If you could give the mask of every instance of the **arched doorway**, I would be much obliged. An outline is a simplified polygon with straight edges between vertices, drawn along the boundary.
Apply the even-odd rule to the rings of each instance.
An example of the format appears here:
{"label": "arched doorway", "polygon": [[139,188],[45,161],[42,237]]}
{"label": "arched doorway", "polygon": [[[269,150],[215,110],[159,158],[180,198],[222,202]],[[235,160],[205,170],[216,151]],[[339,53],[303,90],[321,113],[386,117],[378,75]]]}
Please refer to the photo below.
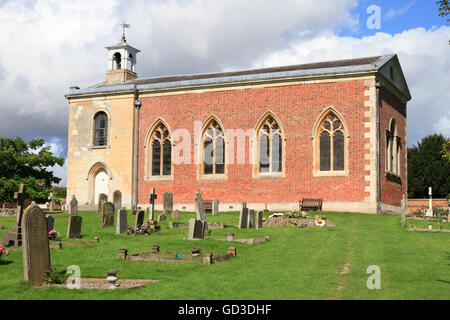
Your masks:
{"label": "arched doorway", "polygon": [[94,189],[94,198],[95,204],[98,204],[99,194],[104,194],[108,195],[109,179],[109,177],[107,173],[102,169],[100,170],[99,170],[95,176]]}

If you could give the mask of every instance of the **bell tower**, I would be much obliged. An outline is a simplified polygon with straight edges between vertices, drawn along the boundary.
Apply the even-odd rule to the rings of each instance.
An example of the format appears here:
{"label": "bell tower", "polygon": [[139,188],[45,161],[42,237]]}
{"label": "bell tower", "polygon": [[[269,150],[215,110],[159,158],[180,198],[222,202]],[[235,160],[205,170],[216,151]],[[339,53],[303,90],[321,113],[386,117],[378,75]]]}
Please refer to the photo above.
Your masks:
{"label": "bell tower", "polygon": [[122,37],[121,42],[113,46],[105,47],[108,51],[108,65],[107,72],[106,83],[110,84],[115,83],[123,83],[137,78],[136,68],[137,54],[141,51],[131,46],[126,42],[125,31],[126,28],[130,28],[130,25],[123,23],[125,24],[120,25],[123,27],[123,33]]}

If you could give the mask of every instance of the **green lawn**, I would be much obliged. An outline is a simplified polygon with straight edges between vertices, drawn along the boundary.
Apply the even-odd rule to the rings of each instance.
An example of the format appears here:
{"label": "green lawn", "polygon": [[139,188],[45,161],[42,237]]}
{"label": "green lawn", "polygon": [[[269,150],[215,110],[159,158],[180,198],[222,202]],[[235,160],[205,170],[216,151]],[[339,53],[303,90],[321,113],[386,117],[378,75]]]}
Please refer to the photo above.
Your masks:
{"label": "green lawn", "polygon": [[[85,290],[71,290],[60,288],[33,288],[23,283],[22,251],[14,251],[8,258],[2,257],[0,264],[0,299],[178,299],[223,300],[252,299],[274,300],[323,299],[450,299],[450,277],[449,273],[450,257],[450,235],[446,233],[413,233],[401,228],[400,216],[380,216],[346,213],[326,213],[329,220],[335,224],[337,228],[316,228],[300,229],[295,227],[267,228],[260,230],[241,230],[231,227],[221,230],[213,230],[210,238],[199,241],[183,241],[187,236],[187,229],[169,229],[168,224],[171,220],[161,223],[162,231],[150,236],[115,235],[115,228],[100,229],[100,216],[93,212],[83,212],[83,240],[91,240],[98,235],[100,243],[88,246],[75,246],[51,251],[51,265],[64,274],[69,265],[80,266],[82,277],[106,277],[105,270],[119,269],[119,278],[156,279],[163,281],[138,289],[107,291]],[[131,262],[117,259],[118,249],[125,248],[131,253],[150,252],[152,245],[160,245],[162,251],[186,253],[192,248],[199,247],[204,252],[226,253],[230,243],[214,240],[225,237],[226,232],[234,232],[236,238],[251,238],[267,235],[272,238],[269,242],[252,245],[233,243],[237,248],[237,257],[227,261],[208,265],[189,263]],[[369,276],[366,271],[370,265],[378,265],[381,270],[381,290],[368,290],[365,284]],[[209,222],[222,222],[233,227],[238,224],[239,213],[221,213],[216,217],[207,216]],[[55,229],[65,235],[68,215],[55,215]],[[0,218],[0,225],[5,225],[5,230],[0,231],[1,238],[14,223],[14,218]],[[195,214],[182,213],[182,222],[187,223]],[[134,222],[134,216],[128,215],[129,224]]]}

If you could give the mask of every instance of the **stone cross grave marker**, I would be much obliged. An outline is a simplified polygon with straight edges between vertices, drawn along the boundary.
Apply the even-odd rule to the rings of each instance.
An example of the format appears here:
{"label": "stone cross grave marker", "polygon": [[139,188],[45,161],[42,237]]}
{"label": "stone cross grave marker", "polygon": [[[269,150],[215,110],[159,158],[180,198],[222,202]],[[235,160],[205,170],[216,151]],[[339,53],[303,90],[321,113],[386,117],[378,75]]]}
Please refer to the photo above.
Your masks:
{"label": "stone cross grave marker", "polygon": [[54,230],[54,218],[51,216],[46,216],[47,230],[47,235],[50,231]]}
{"label": "stone cross grave marker", "polygon": [[5,245],[12,246],[22,246],[22,219],[25,205],[25,201],[28,196],[26,192],[26,187],[24,184],[20,184],[18,192],[14,192],[14,198],[17,202],[16,214],[16,218],[15,225],[6,233],[4,238],[0,241]]}
{"label": "stone cross grave marker", "polygon": [[49,202],[50,200],[49,205],[50,206],[49,209],[51,211],[55,210],[54,209],[54,201],[55,199],[53,193],[50,193],[50,196],[48,198]]}
{"label": "stone cross grave marker", "polygon": [[122,234],[126,233],[127,229],[127,211],[124,209],[119,209],[118,212],[118,216],[116,226],[116,234]]}
{"label": "stone cross grave marker", "polygon": [[149,195],[150,201],[151,206],[149,214],[149,220],[155,221],[154,211],[155,201],[157,198],[156,190],[153,187],[151,190],[151,194]]}
{"label": "stone cross grave marker", "polygon": [[82,217],[77,215],[70,215],[69,218],[68,226],[67,231],[67,238],[81,238],[81,237]]}
{"label": "stone cross grave marker", "polygon": [[100,193],[102,194],[99,194],[97,213],[101,214],[103,211],[103,206],[108,200],[108,196],[106,194]]}
{"label": "stone cross grave marker", "polygon": [[106,202],[103,204],[102,215],[102,228],[105,227],[114,227],[114,216],[115,212],[114,211],[114,204],[110,202]]}
{"label": "stone cross grave marker", "polygon": [[47,231],[47,223],[43,211],[36,205],[32,205],[26,209],[23,215],[22,228],[23,226],[23,260],[24,280],[31,283],[36,286],[42,285],[44,278],[45,272],[49,270],[51,266],[50,259],[50,253],[48,236]]}
{"label": "stone cross grave marker", "polygon": [[135,231],[141,227],[144,222],[144,219],[145,211],[137,211],[135,218]]}
{"label": "stone cross grave marker", "polygon": [[219,201],[217,200],[213,200],[212,210],[212,214],[213,216],[217,216],[219,212]]}
{"label": "stone cross grave marker", "polygon": [[256,229],[261,229],[263,226],[263,213],[262,211],[258,211],[257,213],[256,220]]}
{"label": "stone cross grave marker", "polygon": [[248,222],[247,224],[248,228],[255,228],[255,210],[249,210],[248,215]]}
{"label": "stone cross grave marker", "polygon": [[173,194],[170,192],[165,192],[163,195],[163,214],[172,214],[173,212]]}
{"label": "stone cross grave marker", "polygon": [[78,214],[78,202],[75,196],[76,195],[73,195],[71,200],[69,204],[69,215],[72,216],[77,216]]}
{"label": "stone cross grave marker", "polygon": [[239,229],[245,229],[247,228],[248,216],[248,209],[245,204],[245,206],[243,206],[240,213],[239,222]]}

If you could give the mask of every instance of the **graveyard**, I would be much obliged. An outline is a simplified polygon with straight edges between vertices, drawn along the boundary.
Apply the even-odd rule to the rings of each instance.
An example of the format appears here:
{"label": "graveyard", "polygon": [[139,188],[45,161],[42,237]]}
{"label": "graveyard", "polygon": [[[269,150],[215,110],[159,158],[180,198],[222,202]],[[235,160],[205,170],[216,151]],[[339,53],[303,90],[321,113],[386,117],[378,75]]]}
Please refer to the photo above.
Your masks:
{"label": "graveyard", "polygon": [[[249,208],[240,212],[226,212],[204,213],[199,193],[195,198],[197,212],[177,212],[173,215],[167,212],[151,211],[111,210],[111,203],[104,202],[100,213],[95,211],[74,212],[73,207],[64,213],[48,215],[46,224],[44,213],[35,205],[28,207],[23,214],[22,230],[24,246],[32,250],[16,246],[6,247],[11,253],[0,258],[0,299],[83,300],[137,299],[152,300],[298,300],[323,299],[335,300],[346,299],[449,299],[448,265],[450,258],[448,247],[448,233],[411,232],[412,227],[427,228],[431,222],[407,218],[402,228],[402,217],[395,215],[372,215],[336,212],[309,212],[298,220],[323,216],[330,225],[322,228],[309,224],[282,223],[258,223],[262,216]],[[81,290],[67,288],[64,283],[38,286],[30,284],[37,273],[27,266],[30,276],[24,276],[24,265],[29,259],[37,261],[37,269],[44,268],[49,258],[54,278],[63,281],[68,277],[67,268],[78,265],[83,286]],[[381,268],[381,290],[369,290],[365,283],[370,275],[366,271],[372,264]],[[49,241],[49,256],[43,245],[26,245],[31,240],[41,241],[48,227],[57,232],[54,239]],[[16,226],[16,216],[0,217],[0,238]],[[439,231],[450,230],[449,222],[432,221],[432,229]],[[148,232],[128,234],[123,226],[124,221],[139,231],[145,225]],[[112,276],[120,285],[114,290],[109,290],[106,278]],[[75,220],[79,233],[73,236],[67,225]],[[103,287],[98,290],[87,290],[91,282],[100,283]],[[126,283],[139,284],[137,288],[127,288]],[[244,219],[251,221],[252,229],[245,225]],[[155,223],[146,224],[151,214]],[[264,219],[274,212],[265,212]]]}

